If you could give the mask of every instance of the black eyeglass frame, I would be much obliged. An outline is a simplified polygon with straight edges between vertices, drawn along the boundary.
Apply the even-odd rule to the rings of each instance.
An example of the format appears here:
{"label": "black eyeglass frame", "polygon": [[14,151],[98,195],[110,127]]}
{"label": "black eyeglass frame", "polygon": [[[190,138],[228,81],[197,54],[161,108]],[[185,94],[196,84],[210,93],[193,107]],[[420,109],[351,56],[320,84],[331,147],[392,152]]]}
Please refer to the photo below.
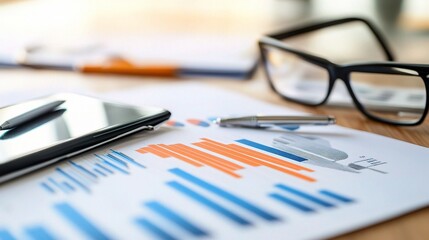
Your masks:
{"label": "black eyeglass frame", "polygon": [[[354,18],[347,18],[307,25],[264,36],[258,42],[262,62],[265,74],[269,82],[270,87],[284,99],[310,106],[319,106],[325,104],[329,98],[336,80],[340,79],[344,82],[349,93],[355,105],[364,115],[373,120],[395,125],[408,126],[413,126],[421,124],[427,115],[429,108],[429,65],[423,64],[414,64],[393,62],[394,57],[386,41],[379,30],[367,20],[360,18],[352,17]],[[426,93],[426,104],[421,117],[418,121],[412,122],[398,122],[378,117],[371,114],[366,109],[359,101],[353,91],[350,81],[350,75],[352,72],[377,73],[385,73],[403,75],[407,73],[399,71],[394,71],[395,68],[408,69],[417,72],[424,82]],[[388,60],[384,62],[372,62],[340,65],[332,62],[324,58],[291,48],[281,41],[287,38],[325,28],[352,22],[360,22],[365,24],[374,35]],[[268,62],[265,52],[265,46],[273,47],[293,54],[308,62],[312,63],[327,70],[329,77],[329,83],[326,95],[323,100],[317,103],[312,103],[291,98],[280,93],[275,87],[268,70]]]}

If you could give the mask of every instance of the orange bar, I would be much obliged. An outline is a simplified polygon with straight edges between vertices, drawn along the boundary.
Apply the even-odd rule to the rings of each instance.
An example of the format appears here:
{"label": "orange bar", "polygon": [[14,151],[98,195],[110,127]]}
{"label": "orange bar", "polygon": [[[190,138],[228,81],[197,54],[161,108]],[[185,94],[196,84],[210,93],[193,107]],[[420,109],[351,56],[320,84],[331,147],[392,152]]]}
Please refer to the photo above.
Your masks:
{"label": "orange bar", "polygon": [[141,149],[137,149],[136,151],[142,154],[149,153],[143,149],[145,148],[139,148]]}
{"label": "orange bar", "polygon": [[[151,147],[152,146],[146,146],[148,147],[141,148],[142,150],[146,152],[151,153],[159,157],[164,158],[170,157],[170,156]],[[136,150],[140,152],[140,150]]]}
{"label": "orange bar", "polygon": [[163,148],[159,146],[155,145],[147,145],[149,146],[136,150],[139,152],[146,153],[148,152],[153,154],[159,157],[163,158],[174,157],[178,159],[186,162],[197,167],[200,167],[204,165],[187,158],[170,151]]}
{"label": "orange bar", "polygon": [[306,181],[313,182],[317,181],[316,180],[316,179],[307,176],[297,172],[287,169],[281,167],[270,163],[264,163],[265,166],[284,173],[288,174]]}
{"label": "orange bar", "polygon": [[175,144],[171,146],[176,146],[181,149],[185,150],[197,155],[198,156],[202,157],[220,165],[221,165],[232,170],[236,170],[243,169],[244,167],[229,161],[204,152],[194,148],[181,144]]}
{"label": "orange bar", "polygon": [[311,172],[315,171],[314,170],[304,167],[298,165],[290,162],[273,157],[253,150],[234,144],[229,144],[228,146],[230,149],[235,150],[244,154],[256,157],[263,161],[267,161],[276,164],[289,168],[296,170],[303,170]]}
{"label": "orange bar", "polygon": [[[257,160],[257,161],[262,163],[260,164],[273,169],[274,169],[293,176],[308,181],[312,182],[316,181],[316,180],[312,178],[296,172],[292,171],[288,169],[284,169],[284,168],[279,166]],[[217,151],[220,146],[215,144],[212,144],[216,146],[217,147],[210,146],[211,143],[207,142],[204,142],[200,143],[193,143],[196,145],[211,151],[214,150],[214,152]],[[237,155],[229,153],[226,154],[229,154],[224,156],[226,156],[238,160],[236,161],[241,161],[242,158],[237,158],[236,159]],[[246,160],[246,154],[244,158],[245,160]],[[224,154],[219,152],[219,154]]]}
{"label": "orange bar", "polygon": [[218,146],[225,147],[227,147],[227,145],[213,140],[206,138],[200,138],[203,140],[207,142],[209,142]]}
{"label": "orange bar", "polygon": [[219,154],[244,163],[251,166],[259,166],[261,165],[259,160],[255,161],[252,157],[244,155],[241,155],[241,154],[224,148],[216,145],[209,142],[201,142],[197,143],[193,143],[193,145],[194,145]]}
{"label": "orange bar", "polygon": [[267,155],[238,145],[234,144],[223,144],[207,138],[201,138],[206,141],[214,144],[218,146],[230,149],[241,154],[248,155],[255,158],[259,159],[263,161],[268,161],[272,163],[273,163],[296,170],[303,170],[311,172],[315,171],[314,170],[286,161]]}
{"label": "orange bar", "polygon": [[168,154],[170,156],[178,159],[188,163],[197,167],[201,167],[203,166],[201,163],[194,161],[193,160],[178,154],[167,149],[167,146],[163,144],[159,144],[158,146],[155,146],[157,150],[164,153],[164,154]]}
{"label": "orange bar", "polygon": [[231,171],[231,169],[227,169],[223,166],[211,161],[209,161],[203,157],[199,156],[192,151],[193,149],[189,151],[187,150],[185,150],[177,146],[178,144],[175,145],[165,146],[170,150],[182,155],[186,156],[193,159],[194,160],[201,162],[205,164],[232,176],[236,178],[241,178],[241,176]]}

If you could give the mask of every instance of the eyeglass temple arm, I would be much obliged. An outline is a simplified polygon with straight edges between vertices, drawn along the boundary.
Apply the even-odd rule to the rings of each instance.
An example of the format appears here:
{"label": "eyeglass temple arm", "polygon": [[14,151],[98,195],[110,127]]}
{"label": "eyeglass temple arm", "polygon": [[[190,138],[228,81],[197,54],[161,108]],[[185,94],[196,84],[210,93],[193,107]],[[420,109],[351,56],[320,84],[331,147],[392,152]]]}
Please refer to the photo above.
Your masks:
{"label": "eyeglass temple arm", "polygon": [[387,42],[379,30],[372,24],[368,20],[361,18],[354,17],[350,18],[346,18],[335,20],[314,24],[309,25],[301,27],[298,27],[284,31],[278,33],[270,34],[268,36],[279,40],[284,39],[309,32],[328,27],[347,23],[356,21],[364,23],[369,28],[376,38],[383,50],[386,56],[388,61],[394,61],[394,57],[391,50],[387,43]]}

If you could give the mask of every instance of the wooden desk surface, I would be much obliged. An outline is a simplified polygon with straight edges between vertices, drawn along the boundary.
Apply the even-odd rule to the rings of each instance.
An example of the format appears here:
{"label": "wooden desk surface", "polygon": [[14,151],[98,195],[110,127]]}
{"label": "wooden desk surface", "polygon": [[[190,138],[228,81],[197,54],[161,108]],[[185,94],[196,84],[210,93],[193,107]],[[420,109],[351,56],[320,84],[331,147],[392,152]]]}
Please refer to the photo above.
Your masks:
{"label": "wooden desk surface", "polygon": [[[295,21],[300,18],[296,11],[306,14],[305,6],[294,6],[295,3],[276,1],[221,1],[208,1],[197,3],[185,0],[179,1],[155,1],[124,4],[120,1],[112,0],[97,4],[90,1],[58,1],[44,0],[37,3],[30,1],[12,1],[0,2],[0,35],[7,34],[14,36],[47,36],[53,40],[70,39],[93,32],[101,34],[124,34],[142,31],[153,33],[186,31],[222,34],[241,34],[255,38],[262,33],[289,23],[290,18]],[[337,117],[339,125],[378,134],[423,146],[429,147],[429,116],[423,125],[416,127],[396,127],[371,121],[367,119],[355,109],[344,109],[328,107],[311,108],[283,101],[272,92],[259,70],[253,79],[246,81],[234,81],[223,79],[188,80],[149,78],[106,75],[86,75],[70,72],[62,72],[47,70],[17,70],[0,70],[1,94],[16,90],[41,89],[45,87],[59,86],[63,89],[84,89],[100,92],[166,84],[174,82],[202,82],[211,86],[232,90],[272,103],[311,113],[333,114]],[[429,208],[423,209],[340,237],[336,239],[429,239],[429,230],[427,224],[429,217]],[[401,59],[417,62],[429,61],[427,50],[429,46],[429,36],[420,37],[409,45],[408,51],[403,50]],[[287,19],[278,7],[297,9]],[[64,11],[67,9],[65,16],[58,16],[50,12]],[[30,20],[28,15],[39,16]],[[404,39],[400,37],[400,42]]]}

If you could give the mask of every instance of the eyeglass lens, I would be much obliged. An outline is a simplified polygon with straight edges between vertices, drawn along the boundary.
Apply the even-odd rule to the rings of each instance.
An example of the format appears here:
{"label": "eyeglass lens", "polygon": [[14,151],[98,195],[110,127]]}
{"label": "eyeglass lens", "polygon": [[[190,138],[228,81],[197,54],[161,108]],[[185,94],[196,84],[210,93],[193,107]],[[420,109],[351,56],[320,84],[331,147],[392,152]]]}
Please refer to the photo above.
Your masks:
{"label": "eyeglass lens", "polygon": [[397,123],[401,123],[412,124],[418,122],[423,116],[427,98],[425,86],[423,79],[413,70],[397,68],[389,68],[386,72],[392,71],[403,74],[354,72],[350,73],[350,84],[356,97],[367,113],[375,117]]}
{"label": "eyeglass lens", "polygon": [[329,74],[326,69],[301,59],[296,55],[283,50],[268,46],[264,48],[266,60],[266,68],[272,83],[277,92],[286,97],[302,102],[313,104],[317,104],[323,101],[327,94],[329,85]]}

